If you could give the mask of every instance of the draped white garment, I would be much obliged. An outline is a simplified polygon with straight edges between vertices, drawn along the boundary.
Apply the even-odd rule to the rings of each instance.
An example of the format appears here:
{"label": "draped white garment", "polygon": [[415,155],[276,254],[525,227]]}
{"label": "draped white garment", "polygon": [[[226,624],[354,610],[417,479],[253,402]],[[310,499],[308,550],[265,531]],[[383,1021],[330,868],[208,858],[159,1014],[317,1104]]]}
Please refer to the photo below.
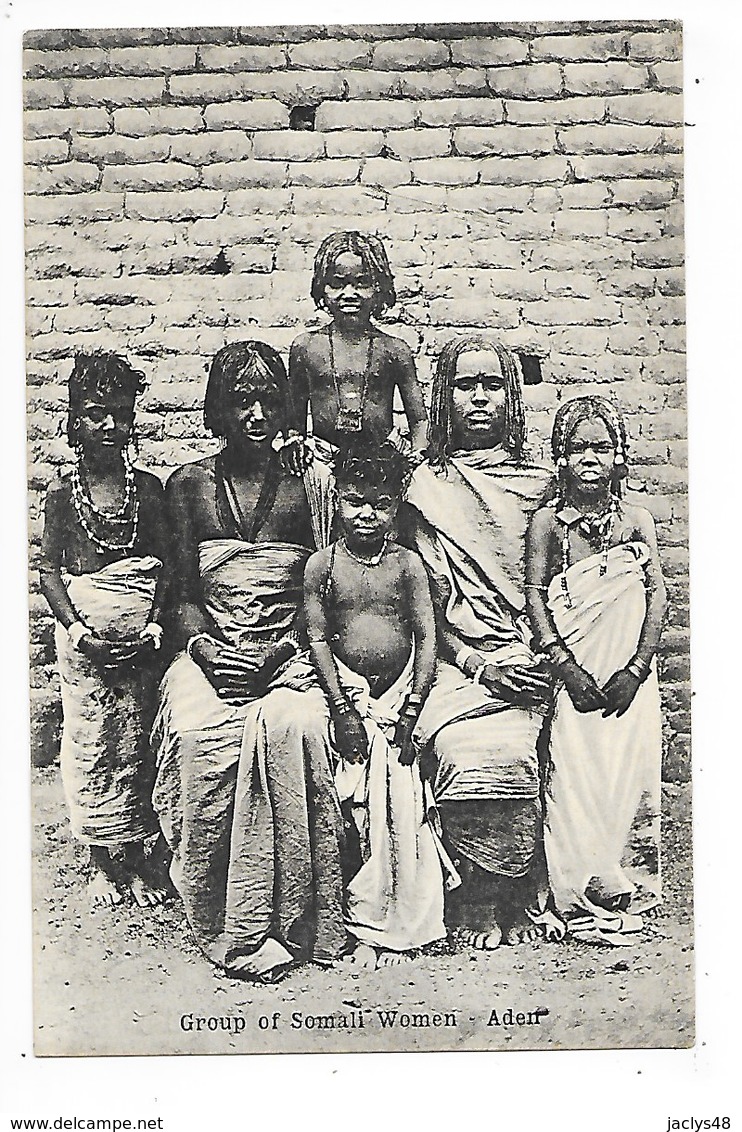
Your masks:
{"label": "draped white garment", "polygon": [[347,886],[347,924],[349,932],[361,942],[395,951],[410,950],[444,937],[443,908],[443,875],[436,834],[427,819],[427,803],[416,760],[409,766],[399,763],[399,748],[393,744],[393,732],[404,703],[412,687],[413,656],[394,685],[377,698],[371,696],[367,680],[336,659],[341,683],[363,720],[369,743],[369,761],[353,764],[341,760],[334,776],[341,802],[352,798],[353,816],[360,833],[363,865]]}
{"label": "draped white garment", "polygon": [[[611,927],[616,923],[592,897],[631,894],[630,912],[646,910],[659,900],[659,801],[661,762],[661,716],[655,662],[624,716],[603,718],[602,712],[578,713],[564,688],[558,693],[550,734],[550,759],[545,826],[545,842],[550,884],[560,912],[582,912]],[[644,567],[649,553],[645,543],[633,542],[612,548],[608,553],[605,574],[601,574],[601,555],[593,555],[567,568],[566,577],[572,608],[567,606],[560,574],[551,581],[548,602],[558,633],[579,664],[589,672],[600,686],[634,657],[646,612]]]}

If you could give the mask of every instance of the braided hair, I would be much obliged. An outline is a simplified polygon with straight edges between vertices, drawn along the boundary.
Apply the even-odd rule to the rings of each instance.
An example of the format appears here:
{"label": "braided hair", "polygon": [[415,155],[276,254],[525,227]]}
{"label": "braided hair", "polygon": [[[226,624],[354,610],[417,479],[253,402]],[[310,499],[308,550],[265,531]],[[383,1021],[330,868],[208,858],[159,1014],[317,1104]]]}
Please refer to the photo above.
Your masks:
{"label": "braided hair", "polygon": [[340,256],[349,253],[359,257],[374,286],[375,297],[372,313],[375,317],[396,304],[396,294],[394,281],[386,250],[380,238],[355,231],[342,231],[330,235],[323,240],[316,254],[310,293],[317,307],[323,309],[325,305],[325,289],[328,275]]}
{"label": "braided hair", "polygon": [[217,437],[226,436],[224,416],[230,397],[239,378],[244,378],[253,381],[257,389],[271,389],[280,395],[285,411],[289,400],[289,385],[285,366],[279,354],[267,343],[256,340],[249,340],[229,344],[217,352],[211,364],[204,401],[203,415],[205,427]]}
{"label": "braided hair", "polygon": [[575,398],[562,404],[555,415],[551,441],[552,452],[557,471],[560,499],[563,503],[566,486],[566,460],[569,443],[576,429],[583,421],[597,419],[604,423],[615,449],[614,465],[611,476],[611,493],[617,498],[621,498],[623,482],[628,473],[627,461],[628,441],[624,419],[619,410],[608,399],[593,395]]}
{"label": "braided hair", "polygon": [[452,390],[459,357],[464,353],[479,350],[491,351],[497,354],[506,383],[505,431],[504,444],[516,462],[522,462],[526,437],[525,413],[523,400],[521,367],[518,355],[499,342],[487,340],[479,335],[450,340],[443,348],[438,358],[433,384],[428,435],[428,459],[432,466],[439,469],[444,468],[450,458],[452,426],[451,422]]}
{"label": "braided hair", "polygon": [[100,351],[88,353],[79,353],[75,355],[73,370],[69,378],[68,389],[69,409],[67,423],[67,438],[71,447],[75,448],[77,423],[86,401],[98,399],[104,402],[117,395],[129,397],[133,408],[136,397],[145,387],[144,374],[132,367],[126,359],[115,353]]}

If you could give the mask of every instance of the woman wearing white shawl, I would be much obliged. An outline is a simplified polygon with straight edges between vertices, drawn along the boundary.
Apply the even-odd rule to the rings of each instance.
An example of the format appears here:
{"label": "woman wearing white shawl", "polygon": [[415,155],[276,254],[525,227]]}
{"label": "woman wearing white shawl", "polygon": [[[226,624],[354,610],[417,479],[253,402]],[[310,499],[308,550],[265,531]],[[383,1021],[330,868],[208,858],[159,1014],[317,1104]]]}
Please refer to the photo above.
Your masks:
{"label": "woman wearing white shawl", "polygon": [[512,944],[535,936],[538,930],[557,930],[544,910],[546,891],[537,746],[550,685],[530,646],[530,634],[524,618],[523,559],[525,529],[550,480],[550,470],[526,462],[523,457],[525,430],[519,359],[502,345],[470,337],[447,343],[439,358],[433,391],[428,461],[416,470],[409,491],[412,542],[426,563],[437,608],[439,659],[436,681],[419,720],[418,738],[432,755],[435,766],[434,788],[444,831],[464,880],[454,913],[474,946],[493,949],[504,937]]}

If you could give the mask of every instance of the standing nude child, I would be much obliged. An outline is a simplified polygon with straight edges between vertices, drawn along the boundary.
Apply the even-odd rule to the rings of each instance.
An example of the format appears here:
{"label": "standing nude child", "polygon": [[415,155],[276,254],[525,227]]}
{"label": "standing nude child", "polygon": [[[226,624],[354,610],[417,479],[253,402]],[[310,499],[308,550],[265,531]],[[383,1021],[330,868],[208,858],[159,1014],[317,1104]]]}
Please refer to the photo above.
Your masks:
{"label": "standing nude child", "polygon": [[310,558],[305,571],[305,602],[310,648],[317,672],[328,699],[338,761],[336,783],[341,801],[349,806],[359,835],[362,864],[348,884],[347,928],[357,943],[352,960],[367,967],[399,963],[408,951],[443,937],[443,879],[436,838],[426,819],[426,809],[412,732],[434,676],[435,650],[434,616],[426,573],[418,555],[393,541],[392,532],[408,475],[405,460],[390,443],[377,449],[353,448],[340,457],[336,469],[339,521],[343,536]]}
{"label": "standing nude child", "polygon": [[166,544],[163,534],[162,486],[156,476],[132,467],[127,450],[133,439],[135,399],[144,377],[116,353],[77,354],[69,383],[68,440],[76,455],[75,467],[50,486],[46,497],[40,586],[57,620],[56,637],[64,717],[61,750],[61,773],[74,836],[90,848],[90,906],[116,905],[129,893],[143,907],[162,902],[164,891],[147,881],[144,842],[158,829],[151,806],[151,772],[148,742],[148,712],[157,677],[146,669],[163,636],[158,619],[163,600],[162,568]]}
{"label": "standing nude child", "polygon": [[557,500],[533,514],[527,538],[527,605],[538,643],[561,680],[550,728],[546,796],[545,845],[550,884],[556,906],[574,936],[615,945],[642,928],[641,914],[659,903],[658,827],[661,748],[661,717],[655,658],[666,602],[653,519],[647,510],[621,497],[626,472],[627,440],[624,421],[611,403],[599,397],[582,397],[565,403],[556,414],[551,444],[559,475]]}
{"label": "standing nude child", "polygon": [[310,457],[304,443],[307,430],[307,411],[310,407],[314,439],[336,448],[360,438],[380,443],[396,433],[393,423],[394,395],[398,389],[407,420],[412,449],[419,453],[426,445],[427,418],[411,351],[403,341],[381,331],[371,320],[396,303],[394,280],[383,243],[378,237],[351,231],[332,234],[322,242],[315,259],[311,294],[317,306],[331,315],[328,325],[299,336],[291,346],[289,365],[292,408],[288,440],[282,451],[283,464],[295,474],[302,474]]}

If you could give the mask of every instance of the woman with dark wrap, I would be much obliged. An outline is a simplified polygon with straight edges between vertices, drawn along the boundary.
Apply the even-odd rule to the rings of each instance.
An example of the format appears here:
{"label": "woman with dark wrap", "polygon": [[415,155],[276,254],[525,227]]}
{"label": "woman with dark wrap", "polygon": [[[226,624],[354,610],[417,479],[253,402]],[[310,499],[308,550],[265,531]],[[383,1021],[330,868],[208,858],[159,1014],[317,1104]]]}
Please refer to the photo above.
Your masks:
{"label": "woman with dark wrap", "polygon": [[270,979],[297,958],[330,962],[344,950],[340,848],[342,824],[330,768],[326,705],[302,646],[301,606],[303,568],[312,550],[327,539],[320,468],[309,469],[302,481],[283,472],[273,442],[286,422],[287,378],[279,355],[263,342],[238,342],[218,351],[211,368],[204,409],[205,425],[224,442],[220,453],[178,469],[165,489],[176,547],[174,629],[182,649],[163,679],[154,736],[159,761],[154,803],[173,854],[172,876],[199,945],[212,961],[250,978]]}

